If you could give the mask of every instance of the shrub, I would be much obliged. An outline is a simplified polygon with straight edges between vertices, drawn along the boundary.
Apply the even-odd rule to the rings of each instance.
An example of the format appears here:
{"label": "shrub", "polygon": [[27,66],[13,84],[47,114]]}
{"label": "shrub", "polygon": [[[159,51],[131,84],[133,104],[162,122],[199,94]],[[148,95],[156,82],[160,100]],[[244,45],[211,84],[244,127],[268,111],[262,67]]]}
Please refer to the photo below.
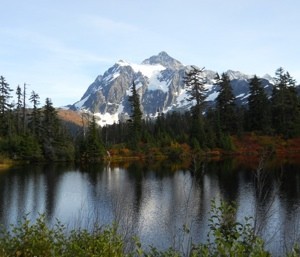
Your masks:
{"label": "shrub", "polygon": [[75,257],[90,257],[94,256],[113,257],[126,256],[123,252],[123,241],[120,235],[117,234],[117,230],[115,226],[108,227],[103,229],[96,226],[93,232],[79,229],[67,233],[65,226],[58,221],[53,228],[49,228],[46,224],[45,215],[40,215],[34,224],[31,224],[26,216],[17,226],[12,225],[11,230],[2,229],[0,232],[0,256],[5,257],[15,256],[20,257],[51,257]]}
{"label": "shrub", "polygon": [[256,236],[251,222],[251,218],[246,217],[243,223],[236,222],[236,205],[233,203],[230,204],[224,201],[217,205],[215,200],[212,200],[211,217],[209,220],[209,224],[210,230],[208,236],[208,242],[194,247],[191,256],[222,256],[226,257],[235,256],[243,257],[254,256],[266,257],[271,255],[266,251],[264,249],[264,244],[263,240]]}

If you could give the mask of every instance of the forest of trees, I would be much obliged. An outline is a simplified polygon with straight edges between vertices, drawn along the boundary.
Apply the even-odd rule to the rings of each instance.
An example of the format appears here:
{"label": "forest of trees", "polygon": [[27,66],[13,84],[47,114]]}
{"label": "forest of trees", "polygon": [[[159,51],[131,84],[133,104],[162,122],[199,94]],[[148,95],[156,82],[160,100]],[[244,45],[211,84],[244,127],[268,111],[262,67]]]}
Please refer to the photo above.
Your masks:
{"label": "forest of trees", "polygon": [[[188,112],[177,112],[159,113],[157,119],[144,119],[139,115],[139,129],[134,133],[139,133],[138,138],[139,149],[149,150],[157,148],[161,149],[180,144],[185,144],[195,151],[206,151],[210,149],[219,148],[225,150],[231,150],[234,148],[231,135],[240,136],[250,132],[259,135],[280,136],[284,139],[296,138],[300,136],[300,99],[296,90],[295,80],[291,77],[289,73],[280,68],[276,71],[275,78],[275,84],[271,95],[269,98],[259,78],[255,75],[249,82],[249,92],[248,105],[244,106],[237,105],[235,99],[228,75],[224,73],[217,77],[216,79],[219,90],[215,106],[208,106],[206,100],[205,77],[202,76],[203,70],[193,67],[186,73],[185,84],[189,98],[186,99],[194,103]],[[105,135],[105,145],[108,147],[119,144],[130,147],[129,142],[133,132],[132,127],[137,121],[129,124],[125,123],[117,124],[105,127],[102,131]],[[136,91],[130,98],[138,98]],[[135,106],[132,111],[140,113]],[[169,155],[176,154],[172,151]],[[171,150],[176,152],[173,146]]]}
{"label": "forest of trees", "polygon": [[192,67],[186,74],[184,82],[189,96],[188,100],[192,102],[192,107],[187,112],[179,112],[159,113],[156,119],[144,119],[140,104],[140,97],[137,92],[134,81],[131,86],[131,95],[128,99],[132,110],[128,121],[99,128],[94,114],[89,115],[87,126],[78,127],[75,131],[61,121],[58,117],[57,111],[53,106],[51,99],[47,98],[41,107],[39,95],[33,90],[29,96],[25,83],[22,89],[19,85],[14,96],[12,89],[3,76],[0,77],[0,155],[8,158],[33,161],[69,161],[73,160],[90,161],[102,160],[111,149],[128,149],[135,153],[143,152],[149,154],[156,149],[167,149],[167,155],[176,157],[176,151],[182,151],[173,146],[180,145],[185,145],[195,152],[204,152],[210,149],[218,148],[231,151],[234,147],[231,139],[231,135],[240,136],[249,132],[255,133],[259,135],[280,136],[285,139],[300,137],[300,99],[296,89],[296,83],[289,73],[280,68],[275,72],[275,83],[271,96],[267,95],[259,78],[255,76],[249,81],[249,90],[248,105],[240,106],[236,104],[229,77],[224,73],[215,79],[219,90],[215,106],[207,106],[206,99],[205,79],[202,75],[203,69]]}

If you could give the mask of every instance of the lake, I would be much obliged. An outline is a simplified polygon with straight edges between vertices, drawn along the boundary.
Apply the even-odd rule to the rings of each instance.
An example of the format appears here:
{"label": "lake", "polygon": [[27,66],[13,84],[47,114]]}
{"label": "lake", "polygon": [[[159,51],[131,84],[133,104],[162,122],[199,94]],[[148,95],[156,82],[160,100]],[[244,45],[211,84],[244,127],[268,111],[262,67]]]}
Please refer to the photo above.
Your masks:
{"label": "lake", "polygon": [[[10,224],[15,224],[26,215],[32,220],[38,217],[40,213],[46,213],[48,224],[54,224],[57,218],[71,229],[78,227],[92,228],[95,223],[104,224],[118,223],[123,233],[130,237],[134,234],[138,235],[145,246],[151,244],[162,250],[172,245],[177,248],[185,247],[191,238],[195,242],[205,242],[207,237],[209,213],[212,199],[235,201],[238,205],[237,220],[241,220],[246,216],[252,216],[255,221],[255,228],[264,239],[267,247],[274,255],[280,255],[295,242],[300,242],[300,163],[275,160],[265,163],[263,171],[259,169],[259,160],[253,160],[249,157],[242,160],[230,159],[220,161],[207,161],[197,162],[183,167],[179,164],[153,161],[149,163],[136,162],[119,164],[103,165],[98,164],[81,167],[63,164],[43,165],[34,164],[13,168],[9,170],[0,172],[0,222],[6,226]],[[183,224],[191,229],[191,233],[187,234],[183,232]]]}

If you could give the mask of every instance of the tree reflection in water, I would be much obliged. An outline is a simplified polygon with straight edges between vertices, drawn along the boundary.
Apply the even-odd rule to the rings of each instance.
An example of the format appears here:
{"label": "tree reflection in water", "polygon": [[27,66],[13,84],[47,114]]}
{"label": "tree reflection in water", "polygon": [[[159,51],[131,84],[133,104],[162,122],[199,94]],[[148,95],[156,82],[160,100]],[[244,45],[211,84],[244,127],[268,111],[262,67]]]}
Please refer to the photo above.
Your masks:
{"label": "tree reflection in water", "polygon": [[[277,253],[283,251],[300,237],[300,165],[293,163],[276,163],[272,161],[266,163],[258,175],[259,159],[248,159],[230,159],[215,161],[204,160],[186,163],[180,168],[180,163],[160,162],[137,162],[109,165],[96,164],[80,167],[60,164],[52,165],[34,165],[19,167],[0,173],[0,222],[6,226],[15,223],[28,213],[30,219],[34,220],[41,213],[46,213],[49,223],[54,223],[56,218],[65,223],[71,228],[75,226],[90,227],[96,222],[100,224],[109,224],[114,221],[118,223],[121,231],[129,238],[134,234],[138,234],[145,245],[152,244],[157,247],[163,249],[168,246],[183,248],[189,244],[191,236],[194,242],[205,242],[207,232],[211,199],[235,201],[239,207],[237,213],[237,219],[241,219],[246,216],[254,217],[257,230],[266,240],[268,249]],[[188,237],[184,232],[184,228],[190,230]]]}

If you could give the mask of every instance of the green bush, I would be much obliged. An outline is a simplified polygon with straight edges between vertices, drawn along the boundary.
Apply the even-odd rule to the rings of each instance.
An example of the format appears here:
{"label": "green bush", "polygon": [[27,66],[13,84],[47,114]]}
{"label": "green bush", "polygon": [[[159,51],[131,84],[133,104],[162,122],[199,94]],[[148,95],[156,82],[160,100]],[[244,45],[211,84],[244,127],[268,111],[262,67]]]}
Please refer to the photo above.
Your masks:
{"label": "green bush", "polygon": [[20,257],[53,257],[57,256],[62,257],[90,257],[94,256],[113,257],[126,256],[123,252],[123,241],[120,235],[117,234],[116,226],[113,226],[102,229],[96,226],[93,232],[90,232],[86,230],[74,230],[69,233],[66,232],[66,228],[58,220],[54,228],[49,228],[46,224],[45,215],[41,215],[33,225],[26,217],[17,226],[12,226],[10,231],[2,228],[0,235],[0,257],[7,257],[15,256]]}
{"label": "green bush", "polygon": [[255,235],[253,227],[251,223],[251,218],[246,217],[243,223],[237,222],[236,219],[236,213],[237,209],[234,203],[230,204],[222,200],[218,206],[213,199],[211,209],[211,216],[209,220],[209,224],[210,230],[208,236],[208,242],[205,244],[201,244],[197,246],[194,246],[194,250],[192,251],[191,256],[220,256],[229,257],[233,256],[246,257],[250,256],[255,257],[263,257],[272,256],[268,252],[264,250],[264,241]]}

